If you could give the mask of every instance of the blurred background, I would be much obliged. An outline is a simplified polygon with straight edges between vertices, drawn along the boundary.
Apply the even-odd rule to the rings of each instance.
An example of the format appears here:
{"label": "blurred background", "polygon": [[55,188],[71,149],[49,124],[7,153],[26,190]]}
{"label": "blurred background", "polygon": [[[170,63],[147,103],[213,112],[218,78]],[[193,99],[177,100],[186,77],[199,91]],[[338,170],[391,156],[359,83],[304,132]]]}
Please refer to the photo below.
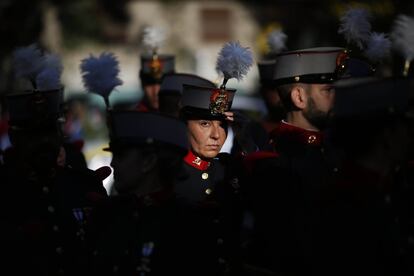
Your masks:
{"label": "blurred background", "polygon": [[[10,64],[12,52],[17,47],[37,43],[46,49],[61,56],[64,68],[62,79],[65,89],[65,98],[68,104],[68,122],[65,127],[72,139],[84,141],[82,148],[90,169],[109,164],[111,155],[101,150],[107,143],[107,131],[105,123],[104,102],[100,97],[86,92],[83,86],[79,67],[81,60],[91,54],[98,55],[104,51],[113,52],[118,58],[121,70],[120,77],[124,83],[112,93],[110,100],[113,105],[137,101],[142,97],[141,85],[139,81],[139,57],[143,50],[141,41],[143,29],[148,26],[163,28],[167,35],[165,44],[158,52],[164,54],[174,54],[176,58],[176,71],[182,73],[193,73],[218,83],[220,79],[215,69],[216,56],[225,42],[232,41],[240,41],[241,45],[252,49],[256,61],[266,58],[269,51],[267,43],[267,35],[274,30],[281,29],[287,36],[287,49],[292,50],[302,48],[321,46],[333,46],[348,47],[343,37],[338,34],[339,18],[349,6],[359,6],[367,8],[372,14],[372,30],[389,33],[393,21],[398,14],[414,15],[414,1],[373,0],[369,1],[343,1],[335,0],[315,1],[311,0],[233,1],[200,0],[196,1],[146,0],[2,0],[0,3],[0,29],[2,40],[0,44],[0,99],[4,102],[4,95],[14,91],[13,81],[14,77]],[[238,90],[233,107],[254,111],[260,117],[266,112],[257,91],[259,82],[257,67],[253,67],[245,79],[240,82],[231,79],[227,85]],[[395,64],[397,59],[391,59],[381,64],[383,72],[390,72],[399,66]],[[0,122],[0,134],[4,133],[4,124]],[[5,147],[6,142],[3,137],[0,146]]]}

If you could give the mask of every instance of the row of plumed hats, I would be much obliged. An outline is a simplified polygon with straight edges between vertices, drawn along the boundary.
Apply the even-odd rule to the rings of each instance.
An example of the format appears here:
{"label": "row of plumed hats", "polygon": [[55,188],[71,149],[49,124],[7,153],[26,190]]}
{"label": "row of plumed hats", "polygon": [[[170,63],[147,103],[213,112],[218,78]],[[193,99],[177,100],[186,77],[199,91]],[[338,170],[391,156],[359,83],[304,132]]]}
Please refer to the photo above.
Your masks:
{"label": "row of plumed hats", "polygon": [[[146,71],[156,59],[162,76],[162,93],[182,95],[181,100],[183,108],[189,116],[195,115],[212,118],[222,118],[222,113],[230,109],[235,90],[226,88],[227,81],[231,78],[241,79],[247,72],[253,61],[250,50],[243,47],[238,43],[226,43],[218,57],[218,68],[224,76],[222,85],[218,87],[213,83],[196,75],[188,74],[166,73],[171,71],[174,59],[169,56],[152,56],[146,60],[146,57],[141,57],[143,64],[149,64],[141,69],[141,78],[144,74],[153,76],[147,83],[155,82],[154,71]],[[153,113],[141,113],[128,110],[112,110],[109,105],[109,95],[114,88],[123,82],[118,78],[119,69],[116,57],[110,53],[104,53],[97,57],[92,55],[81,62],[82,77],[87,91],[102,95],[108,105],[109,124],[111,139],[128,143],[134,142],[139,144],[156,142],[172,144],[183,148],[187,146],[185,124],[177,119]],[[46,128],[59,128],[59,120],[63,99],[63,88],[60,83],[61,66],[57,66],[45,61],[47,54],[42,53],[35,45],[20,48],[15,52],[14,65],[18,65],[16,75],[29,80],[34,88],[21,93],[7,95],[7,101],[9,116],[9,124],[13,129],[34,130]],[[53,80],[53,85],[46,90],[38,85],[38,77],[45,69],[50,71],[45,82]],[[166,67],[168,71],[163,71]]]}
{"label": "row of plumed hats", "polygon": [[[338,79],[342,75],[354,77],[347,69],[347,64],[350,60],[344,48],[330,47],[320,47],[301,50],[284,52],[279,55],[274,63],[270,63],[273,83],[280,84],[297,82],[320,83],[328,83]],[[162,76],[160,95],[178,95],[181,99],[181,105],[188,115],[200,115],[214,117],[229,109],[236,90],[219,88],[213,83],[196,75],[172,73]],[[363,84],[365,89],[358,89],[359,83],[351,83],[338,85],[339,91],[352,88],[353,93],[349,92],[345,94],[339,93],[338,102],[338,114],[347,114],[349,104],[355,107],[360,103],[361,109],[366,110],[382,104],[387,105],[389,110],[400,110],[403,105],[408,102],[408,95],[403,95],[399,92],[408,91],[407,89],[392,89],[393,85],[404,88],[401,83],[390,79],[388,85],[384,85],[385,80],[377,81],[371,80]],[[29,121],[33,123],[34,119],[30,111],[36,111],[39,120],[44,122],[48,115],[52,115],[52,122],[60,112],[60,105],[63,101],[63,88],[57,88],[40,92],[36,89],[17,95],[8,96],[11,125],[23,125]],[[370,99],[375,95],[376,101],[371,103],[364,103],[364,99]],[[229,44],[232,48],[236,44]],[[346,95],[345,99],[340,95]],[[29,120],[25,116],[31,116]],[[396,108],[388,105],[395,105]]]}
{"label": "row of plumed hats", "polygon": [[[172,74],[174,70],[174,56],[157,54],[157,40],[152,38],[152,55],[141,56],[141,65],[140,76],[143,84],[161,83],[161,90],[160,95],[170,95],[175,94],[181,97],[181,105],[188,115],[217,117],[230,108],[235,90],[226,89],[225,85],[230,78],[236,78],[240,80],[247,72],[252,63],[251,52],[246,48],[241,47],[238,43],[228,43],[222,50],[217,61],[217,66],[223,74],[224,78],[222,85],[218,87],[209,81],[190,74]],[[259,64],[259,70],[262,82],[269,82],[277,85],[296,82],[321,83],[330,83],[341,77],[358,77],[371,75],[374,71],[372,66],[358,59],[350,58],[345,48],[334,47],[324,47],[282,52],[277,55],[277,60]],[[57,110],[56,105],[61,96],[51,93],[40,93],[36,90],[27,93],[35,95],[26,106],[39,106],[38,103],[43,103],[43,106],[49,106],[51,110]],[[90,74],[92,85],[87,85],[88,90],[102,95],[107,101],[109,94],[116,85],[121,84],[120,80],[115,79],[109,84],[110,89],[101,89],[101,84],[96,85],[97,80],[106,74]],[[378,84],[383,81],[370,81],[365,88],[379,86],[375,90],[391,91],[389,89],[382,89],[390,86]],[[111,55],[104,55],[104,59],[116,66],[108,72],[113,75],[119,71],[116,67],[118,63],[114,58],[111,62]],[[22,117],[18,117],[30,108],[22,108],[22,103],[19,108],[9,108],[11,112],[15,111],[18,116],[11,116],[11,120]],[[342,29],[351,28],[353,23],[346,22],[342,25]],[[24,102],[25,97],[12,99],[18,104]],[[340,98],[337,102],[344,103],[353,97]],[[99,66],[99,57],[90,62]],[[360,93],[357,100],[363,99],[365,93]],[[399,97],[391,97],[390,103]],[[360,39],[359,44],[368,43]],[[354,95],[353,92],[341,95]],[[351,84],[352,89],[355,90],[355,84]],[[340,90],[347,86],[338,86]],[[54,89],[62,93],[63,89]],[[353,17],[349,13],[348,18]]]}

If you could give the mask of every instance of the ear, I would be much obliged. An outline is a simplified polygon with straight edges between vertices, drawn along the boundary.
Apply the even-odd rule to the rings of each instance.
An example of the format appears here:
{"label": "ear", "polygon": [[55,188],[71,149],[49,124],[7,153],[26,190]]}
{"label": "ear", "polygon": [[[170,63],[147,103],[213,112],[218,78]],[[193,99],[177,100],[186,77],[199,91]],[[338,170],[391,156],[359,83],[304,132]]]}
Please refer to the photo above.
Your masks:
{"label": "ear", "polygon": [[147,153],[142,163],[141,170],[141,171],[145,173],[152,170],[155,166],[157,162],[157,155],[154,153]]}
{"label": "ear", "polygon": [[290,95],[291,96],[291,100],[295,107],[302,110],[303,109],[307,106],[307,98],[308,96],[304,87],[300,85],[296,85],[292,87]]}

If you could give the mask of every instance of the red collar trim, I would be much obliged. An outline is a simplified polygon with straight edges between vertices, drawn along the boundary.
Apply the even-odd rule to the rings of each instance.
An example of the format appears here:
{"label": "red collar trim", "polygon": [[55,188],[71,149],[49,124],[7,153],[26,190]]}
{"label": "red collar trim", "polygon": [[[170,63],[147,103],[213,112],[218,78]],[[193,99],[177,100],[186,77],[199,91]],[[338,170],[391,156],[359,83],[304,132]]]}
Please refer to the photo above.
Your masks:
{"label": "red collar trim", "polygon": [[287,137],[293,141],[299,142],[299,143],[308,145],[317,146],[321,146],[323,139],[323,133],[319,131],[307,130],[287,123],[283,121],[270,133],[270,138],[275,141],[272,142],[276,144],[279,137]]}
{"label": "red collar trim", "polygon": [[184,161],[189,165],[199,170],[205,170],[209,167],[210,163],[201,159],[201,158],[195,155],[194,154],[190,149],[187,154],[184,158]]}
{"label": "red collar trim", "polygon": [[142,112],[149,112],[150,110],[150,108],[143,102],[141,102],[137,104],[136,109],[137,111]]}

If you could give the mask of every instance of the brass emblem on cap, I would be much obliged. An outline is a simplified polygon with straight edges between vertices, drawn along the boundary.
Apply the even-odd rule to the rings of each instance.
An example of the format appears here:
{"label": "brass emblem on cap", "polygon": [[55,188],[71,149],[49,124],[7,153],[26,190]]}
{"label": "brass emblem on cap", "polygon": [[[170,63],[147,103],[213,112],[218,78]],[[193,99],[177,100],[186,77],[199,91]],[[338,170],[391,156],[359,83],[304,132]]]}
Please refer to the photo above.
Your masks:
{"label": "brass emblem on cap", "polygon": [[208,173],[204,172],[204,174],[203,172],[201,176],[203,180],[209,179],[207,178],[209,177]]}
{"label": "brass emblem on cap", "polygon": [[209,104],[210,111],[212,115],[216,115],[221,114],[228,110],[228,106],[229,102],[228,98],[228,92],[223,89],[215,89],[212,93],[210,97],[210,106]]}
{"label": "brass emblem on cap", "polygon": [[346,62],[349,58],[347,51],[343,51],[338,54],[336,60],[336,72],[337,76],[340,76],[344,74],[346,69]]}
{"label": "brass emblem on cap", "polygon": [[300,79],[300,77],[299,76],[295,76],[294,79],[295,81],[299,81]]}

